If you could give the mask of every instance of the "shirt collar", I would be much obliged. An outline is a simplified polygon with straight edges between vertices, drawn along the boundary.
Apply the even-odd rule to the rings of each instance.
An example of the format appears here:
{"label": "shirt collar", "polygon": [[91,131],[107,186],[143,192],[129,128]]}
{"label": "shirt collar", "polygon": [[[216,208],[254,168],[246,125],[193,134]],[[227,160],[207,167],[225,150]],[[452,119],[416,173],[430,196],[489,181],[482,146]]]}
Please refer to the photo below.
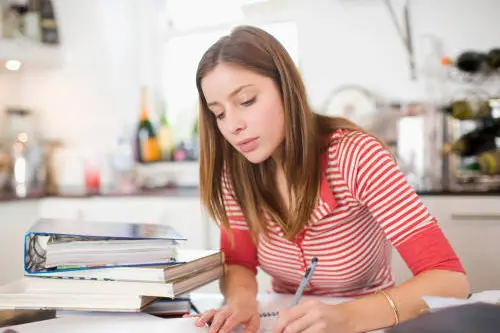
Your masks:
{"label": "shirt collar", "polygon": [[322,219],[338,206],[338,203],[335,198],[332,190],[327,179],[328,159],[328,149],[321,156],[321,170],[320,191],[319,200],[317,205],[312,215],[312,222],[315,223]]}

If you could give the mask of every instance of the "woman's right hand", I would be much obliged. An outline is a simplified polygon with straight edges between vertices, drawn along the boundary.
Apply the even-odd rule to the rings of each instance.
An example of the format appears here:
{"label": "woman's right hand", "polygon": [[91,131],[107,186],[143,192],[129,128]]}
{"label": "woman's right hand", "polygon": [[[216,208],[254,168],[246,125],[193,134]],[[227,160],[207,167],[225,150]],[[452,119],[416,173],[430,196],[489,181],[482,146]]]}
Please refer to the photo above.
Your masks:
{"label": "woman's right hand", "polygon": [[197,326],[202,327],[207,324],[210,326],[209,333],[228,333],[240,325],[244,328],[244,333],[257,333],[260,326],[260,322],[258,308],[258,304],[256,300],[243,297],[239,297],[228,300],[227,304],[223,305],[220,309],[215,309],[209,310],[200,316],[196,323]]}

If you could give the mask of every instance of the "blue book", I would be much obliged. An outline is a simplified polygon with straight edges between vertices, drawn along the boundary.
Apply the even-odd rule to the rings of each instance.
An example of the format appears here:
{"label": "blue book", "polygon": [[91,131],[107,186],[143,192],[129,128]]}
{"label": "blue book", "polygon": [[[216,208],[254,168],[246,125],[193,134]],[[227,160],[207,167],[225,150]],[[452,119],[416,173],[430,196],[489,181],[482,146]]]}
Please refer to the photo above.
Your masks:
{"label": "blue book", "polygon": [[33,274],[57,270],[64,271],[108,267],[177,264],[175,257],[178,242],[187,240],[170,226],[154,224],[122,222],[96,222],[76,220],[50,219],[40,219],[32,226],[25,235],[24,266],[26,273]]}

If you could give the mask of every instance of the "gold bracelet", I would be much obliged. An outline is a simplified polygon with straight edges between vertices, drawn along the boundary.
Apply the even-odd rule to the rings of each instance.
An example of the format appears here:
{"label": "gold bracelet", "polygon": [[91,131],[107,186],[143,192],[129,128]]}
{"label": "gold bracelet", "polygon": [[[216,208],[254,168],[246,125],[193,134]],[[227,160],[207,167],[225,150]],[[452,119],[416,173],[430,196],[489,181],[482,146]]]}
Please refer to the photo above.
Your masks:
{"label": "gold bracelet", "polygon": [[393,311],[394,317],[395,318],[393,326],[395,326],[399,324],[399,313],[397,308],[393,300],[388,294],[388,293],[383,290],[379,290],[378,292],[377,290],[377,294],[382,294],[386,299],[391,307]]}

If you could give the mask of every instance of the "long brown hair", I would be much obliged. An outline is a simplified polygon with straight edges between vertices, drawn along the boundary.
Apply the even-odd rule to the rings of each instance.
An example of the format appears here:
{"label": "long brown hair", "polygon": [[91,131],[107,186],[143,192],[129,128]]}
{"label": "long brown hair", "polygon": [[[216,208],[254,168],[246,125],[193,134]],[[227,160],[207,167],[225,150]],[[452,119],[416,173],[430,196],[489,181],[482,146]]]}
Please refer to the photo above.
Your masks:
{"label": "long brown hair", "polygon": [[[255,238],[262,232],[267,233],[267,221],[262,213],[267,213],[277,225],[282,228],[287,239],[293,239],[310,219],[317,202],[321,177],[320,156],[325,147],[324,137],[337,129],[360,129],[354,123],[342,118],[332,118],[314,114],[308,103],[305,88],[298,70],[286,50],[273,36],[261,29],[249,26],[241,26],[234,29],[230,35],[222,37],[206,51],[199,64],[196,75],[196,83],[199,95],[200,169],[200,194],[202,204],[206,207],[211,218],[229,231],[229,222],[224,205],[222,177],[224,173],[232,185],[236,202],[240,205],[250,230]],[[220,63],[236,65],[273,79],[281,94],[285,117],[285,136],[282,145],[282,164],[289,192],[293,194],[293,200],[288,207],[282,201],[276,185],[275,174],[276,165],[272,157],[259,164],[251,164],[227,142],[219,132],[215,117],[209,110],[201,86],[202,79]]]}

